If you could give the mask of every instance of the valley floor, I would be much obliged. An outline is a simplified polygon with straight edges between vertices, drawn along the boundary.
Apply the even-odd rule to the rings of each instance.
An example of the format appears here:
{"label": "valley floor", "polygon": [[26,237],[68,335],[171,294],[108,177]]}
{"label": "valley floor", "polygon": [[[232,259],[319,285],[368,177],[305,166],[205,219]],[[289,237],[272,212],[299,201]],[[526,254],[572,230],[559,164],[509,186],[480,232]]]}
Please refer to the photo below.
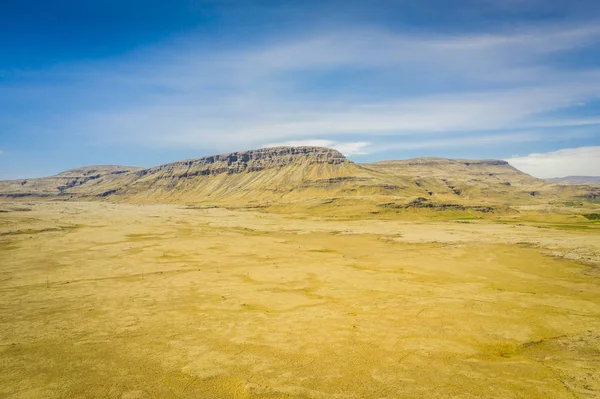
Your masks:
{"label": "valley floor", "polygon": [[194,209],[172,205],[119,205],[96,202],[10,202],[0,204],[0,339],[0,397],[9,398],[594,398],[600,397],[600,231],[529,222],[517,223],[489,220],[340,220],[216,208]]}

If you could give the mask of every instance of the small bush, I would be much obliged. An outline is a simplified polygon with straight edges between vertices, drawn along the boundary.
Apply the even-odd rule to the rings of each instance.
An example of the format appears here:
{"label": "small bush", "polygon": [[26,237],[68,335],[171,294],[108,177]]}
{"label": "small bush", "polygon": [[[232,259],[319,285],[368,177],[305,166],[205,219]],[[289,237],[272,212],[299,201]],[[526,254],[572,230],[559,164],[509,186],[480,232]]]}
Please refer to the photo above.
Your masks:
{"label": "small bush", "polygon": [[589,220],[600,220],[600,213],[591,213],[589,214],[584,214],[583,216],[585,217]]}

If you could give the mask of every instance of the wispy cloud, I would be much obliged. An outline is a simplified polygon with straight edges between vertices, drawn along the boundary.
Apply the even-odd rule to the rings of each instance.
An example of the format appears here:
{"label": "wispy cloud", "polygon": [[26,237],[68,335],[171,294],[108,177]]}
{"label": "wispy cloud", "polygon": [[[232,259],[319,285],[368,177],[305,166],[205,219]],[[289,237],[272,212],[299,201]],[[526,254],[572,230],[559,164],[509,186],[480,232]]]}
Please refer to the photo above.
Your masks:
{"label": "wispy cloud", "polygon": [[[360,28],[314,33],[308,36],[284,37],[277,41],[218,49],[193,38],[138,52],[119,59],[81,65],[64,66],[39,75],[26,73],[18,76],[25,83],[17,88],[6,88],[0,99],[29,107],[43,103],[50,111],[33,122],[29,119],[10,123],[17,133],[19,129],[52,131],[94,144],[135,143],[153,147],[183,148],[238,149],[270,142],[304,142],[316,140],[338,146],[353,154],[363,153],[374,136],[398,137],[410,148],[427,148],[470,140],[476,132],[495,130],[491,135],[478,139],[484,143],[544,140],[544,133],[528,134],[521,132],[529,128],[577,126],[600,123],[596,118],[583,118],[571,113],[600,98],[600,69],[573,69],[553,61],[554,57],[599,44],[600,24],[550,26],[505,33],[441,35],[425,34],[418,35],[373,28]],[[420,138],[432,134],[447,135],[448,139]],[[29,79],[36,80],[35,86],[26,85]],[[40,86],[39,79],[53,83]]]}
{"label": "wispy cloud", "polygon": [[545,153],[533,153],[526,156],[517,156],[505,159],[512,165],[519,169],[536,177],[544,178],[574,176],[600,176],[600,146],[591,146],[587,147],[571,148]]}

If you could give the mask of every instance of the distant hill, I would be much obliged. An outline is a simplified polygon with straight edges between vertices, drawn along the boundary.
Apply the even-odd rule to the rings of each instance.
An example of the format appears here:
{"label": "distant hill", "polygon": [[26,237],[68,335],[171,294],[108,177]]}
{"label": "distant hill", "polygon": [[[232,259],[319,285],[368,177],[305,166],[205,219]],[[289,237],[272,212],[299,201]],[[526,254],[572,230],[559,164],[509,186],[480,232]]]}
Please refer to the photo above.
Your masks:
{"label": "distant hill", "polygon": [[122,180],[123,176],[136,171],[143,170],[143,168],[114,165],[97,165],[68,170],[53,176],[40,178],[33,178],[4,181],[0,181],[0,196],[16,198],[23,197],[54,197],[78,195],[82,193],[92,193],[97,185],[103,186],[109,184],[119,184]]}
{"label": "distant hill", "polygon": [[332,207],[351,204],[366,204],[371,213],[377,213],[382,209],[400,209],[408,206],[421,208],[452,209],[466,205],[480,206],[487,205],[532,205],[580,197],[596,198],[600,192],[583,186],[554,184],[525,174],[504,161],[425,158],[358,164],[346,159],[339,151],[321,147],[276,147],[230,153],[175,162],[146,169],[120,166],[93,166],[71,170],[46,178],[0,181],[0,198],[96,199],[135,203],[232,204],[238,206],[271,206],[285,204],[296,204],[303,207]]}
{"label": "distant hill", "polygon": [[600,185],[600,176],[566,176],[568,177],[554,178],[550,178],[544,179],[550,182],[564,184],[589,184]]}

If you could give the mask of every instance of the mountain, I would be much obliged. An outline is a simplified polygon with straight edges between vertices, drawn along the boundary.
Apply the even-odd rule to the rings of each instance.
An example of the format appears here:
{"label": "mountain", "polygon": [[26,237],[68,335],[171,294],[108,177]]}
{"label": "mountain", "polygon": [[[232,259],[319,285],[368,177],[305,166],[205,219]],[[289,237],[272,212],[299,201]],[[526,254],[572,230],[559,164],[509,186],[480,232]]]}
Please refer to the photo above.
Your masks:
{"label": "mountain", "polygon": [[94,192],[94,187],[106,185],[118,185],[123,180],[123,176],[138,171],[143,170],[143,168],[114,165],[99,165],[97,166],[89,166],[65,171],[54,176],[39,178],[35,178],[4,181],[0,181],[0,196],[11,198],[36,197],[52,197],[79,196]]}
{"label": "mountain", "polygon": [[544,180],[554,183],[567,184],[589,184],[600,185],[600,176],[566,176],[568,177],[554,178],[548,178]]}
{"label": "mountain", "polygon": [[400,176],[411,181],[430,195],[440,196],[447,200],[451,200],[459,197],[463,200],[498,202],[501,198],[513,203],[527,201],[536,196],[550,194],[547,183],[524,173],[513,167],[505,161],[499,160],[477,160],[430,158],[418,158],[408,160],[382,161],[366,165],[367,168],[383,172],[395,176]]}
{"label": "mountain", "polygon": [[580,186],[554,184],[530,176],[499,160],[472,160],[428,158],[358,164],[346,159],[339,151],[321,147],[276,147],[211,156],[175,162],[146,169],[120,166],[93,166],[70,170],[51,177],[0,182],[0,197],[15,198],[103,199],[118,202],[147,203],[222,204],[245,206],[278,206],[282,204],[294,204],[306,207],[335,206],[353,204],[367,204],[373,214],[383,209],[418,208],[455,209],[471,206],[483,209],[487,206],[540,204],[581,196],[595,197],[600,193]]}
{"label": "mountain", "polygon": [[342,154],[335,150],[317,147],[277,147],[231,153],[171,163],[136,172],[134,180],[118,188],[115,195],[134,202],[192,202],[200,200],[239,202],[273,201],[290,194],[295,195],[305,195],[314,188],[323,189],[325,181],[331,179],[340,181],[359,176],[363,173],[360,167],[346,159]]}

